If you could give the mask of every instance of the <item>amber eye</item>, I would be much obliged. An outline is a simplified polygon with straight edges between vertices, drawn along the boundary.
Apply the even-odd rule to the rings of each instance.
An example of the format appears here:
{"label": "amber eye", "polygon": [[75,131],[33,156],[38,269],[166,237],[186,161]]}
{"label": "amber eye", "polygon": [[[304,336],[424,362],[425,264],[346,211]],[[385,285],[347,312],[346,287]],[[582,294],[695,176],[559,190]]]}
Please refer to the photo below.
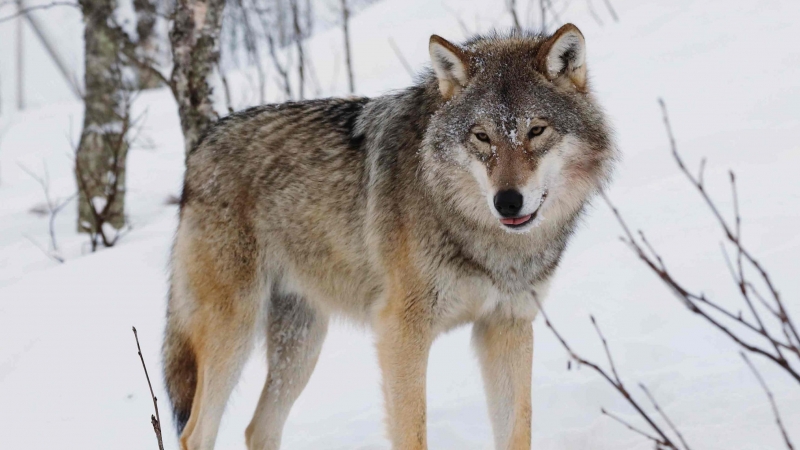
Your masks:
{"label": "amber eye", "polygon": [[482,132],[478,132],[474,134],[477,139],[482,142],[488,143],[490,142],[490,138],[489,137],[486,133]]}
{"label": "amber eye", "polygon": [[528,138],[531,139],[534,137],[539,136],[545,131],[546,127],[547,126],[535,126],[530,129],[528,133]]}

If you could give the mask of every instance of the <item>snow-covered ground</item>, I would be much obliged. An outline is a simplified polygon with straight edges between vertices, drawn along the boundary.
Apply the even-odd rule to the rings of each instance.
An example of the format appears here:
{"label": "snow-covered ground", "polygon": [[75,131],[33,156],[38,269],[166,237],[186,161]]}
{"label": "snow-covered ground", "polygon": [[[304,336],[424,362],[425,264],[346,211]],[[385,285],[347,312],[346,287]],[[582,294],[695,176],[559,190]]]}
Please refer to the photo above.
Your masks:
{"label": "snow-covered ground", "polygon": [[[731,212],[726,170],[737,171],[745,242],[763,261],[796,317],[800,316],[800,283],[796,283],[800,248],[800,46],[800,2],[612,0],[621,20],[614,24],[598,1],[593,2],[605,25],[593,21],[584,2],[573,1],[559,17],[577,24],[586,34],[591,81],[614,123],[623,156],[610,196],[635,229],[643,229],[679,279],[734,308],[739,304],[719,247],[721,236],[716,223],[671,160],[656,98],[666,99],[679,146],[692,167],[707,156],[706,183],[725,212]],[[137,326],[161,408],[167,448],[177,448],[160,373],[159,349],[164,322],[167,255],[176,224],[176,208],[164,202],[179,191],[183,166],[182,141],[175,106],[166,90],[143,93],[135,108],[147,114],[142,133],[147,142],[129,154],[127,211],[134,229],[114,248],[89,254],[85,236],[76,234],[74,204],[57,217],[56,229],[65,264],[50,261],[31,241],[48,245],[47,220],[28,211],[45,200],[39,186],[20,166],[42,174],[46,162],[54,196],[66,197],[75,191],[69,158],[80,131],[82,105],[69,101],[69,93],[28,112],[11,114],[8,101],[0,119],[0,448],[155,449],[149,418],[152,408],[130,327]],[[597,361],[606,361],[588,318],[593,313],[606,334],[623,378],[633,387],[639,380],[648,386],[694,449],[782,449],[767,399],[731,342],[688,312],[618,240],[621,230],[606,206],[598,200],[568,250],[545,307],[553,323],[580,353]],[[285,449],[359,449],[389,448],[384,436],[378,371],[370,333],[342,322],[332,329],[313,377],[292,411],[283,436]],[[635,423],[640,423],[624,400],[590,369],[567,370],[567,356],[540,318],[535,323],[533,442],[536,449],[650,449],[650,444],[599,413],[602,406]],[[352,26],[357,87],[360,94],[374,95],[407,85],[411,80],[388,43],[391,37],[417,70],[426,63],[428,35],[434,33],[456,40],[464,37],[456,16],[475,32],[510,24],[501,1],[384,0],[355,17]],[[432,449],[489,449],[492,441],[478,367],[469,346],[469,329],[459,329],[437,340],[431,353],[428,378],[429,442]],[[243,431],[253,411],[265,374],[265,361],[256,355],[247,367],[223,422],[217,448],[244,448]],[[339,31],[331,28],[308,43],[324,95],[345,93]],[[796,444],[800,439],[800,389],[787,376],[754,357],[776,396],[785,423]],[[1,29],[0,60],[12,60],[9,24]],[[236,103],[245,104],[243,83],[232,76]]]}

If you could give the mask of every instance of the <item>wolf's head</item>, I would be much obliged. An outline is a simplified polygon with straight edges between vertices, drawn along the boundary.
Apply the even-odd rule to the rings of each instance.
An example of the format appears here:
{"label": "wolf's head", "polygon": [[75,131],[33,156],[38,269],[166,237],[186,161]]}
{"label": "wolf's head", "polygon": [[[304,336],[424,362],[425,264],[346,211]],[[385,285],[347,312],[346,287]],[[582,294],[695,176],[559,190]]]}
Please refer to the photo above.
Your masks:
{"label": "wolf's head", "polygon": [[429,49],[438,89],[444,102],[431,119],[422,150],[424,177],[437,190],[447,196],[449,205],[470,218],[513,232],[525,232],[541,223],[558,225],[575,216],[593,193],[599,190],[608,179],[615,152],[602,111],[595,103],[587,83],[584,37],[575,25],[567,24],[550,36],[517,34],[477,37],[458,47],[438,36],[431,36]]}

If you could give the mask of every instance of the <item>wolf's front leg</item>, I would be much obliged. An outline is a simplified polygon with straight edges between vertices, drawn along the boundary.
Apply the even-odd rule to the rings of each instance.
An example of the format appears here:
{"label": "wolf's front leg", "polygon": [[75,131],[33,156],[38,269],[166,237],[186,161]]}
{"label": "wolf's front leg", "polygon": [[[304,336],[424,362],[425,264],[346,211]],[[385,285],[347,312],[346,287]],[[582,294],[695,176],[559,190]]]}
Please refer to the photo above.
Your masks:
{"label": "wolf's front leg", "polygon": [[473,342],[480,361],[494,434],[496,450],[529,450],[531,446],[531,388],[533,337],[532,322],[523,319],[515,320],[510,319],[488,318],[476,322],[473,327]]}
{"label": "wolf's front leg", "polygon": [[432,339],[430,309],[430,300],[423,295],[410,294],[406,288],[397,287],[391,290],[387,304],[376,319],[377,349],[383,378],[382,383],[387,414],[387,426],[394,450],[425,450],[427,446],[426,425],[426,402],[425,393],[427,360]]}

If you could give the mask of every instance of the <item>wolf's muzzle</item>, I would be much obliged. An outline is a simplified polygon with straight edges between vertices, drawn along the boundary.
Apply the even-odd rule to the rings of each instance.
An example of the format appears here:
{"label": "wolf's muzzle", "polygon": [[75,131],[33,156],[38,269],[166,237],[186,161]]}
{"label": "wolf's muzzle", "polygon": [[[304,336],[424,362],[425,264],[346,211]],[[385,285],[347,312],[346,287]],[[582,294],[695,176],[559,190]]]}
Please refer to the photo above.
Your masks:
{"label": "wolf's muzzle", "polygon": [[494,205],[499,214],[505,218],[512,217],[516,217],[519,213],[523,205],[524,199],[522,194],[515,190],[505,190],[497,193],[494,198]]}

